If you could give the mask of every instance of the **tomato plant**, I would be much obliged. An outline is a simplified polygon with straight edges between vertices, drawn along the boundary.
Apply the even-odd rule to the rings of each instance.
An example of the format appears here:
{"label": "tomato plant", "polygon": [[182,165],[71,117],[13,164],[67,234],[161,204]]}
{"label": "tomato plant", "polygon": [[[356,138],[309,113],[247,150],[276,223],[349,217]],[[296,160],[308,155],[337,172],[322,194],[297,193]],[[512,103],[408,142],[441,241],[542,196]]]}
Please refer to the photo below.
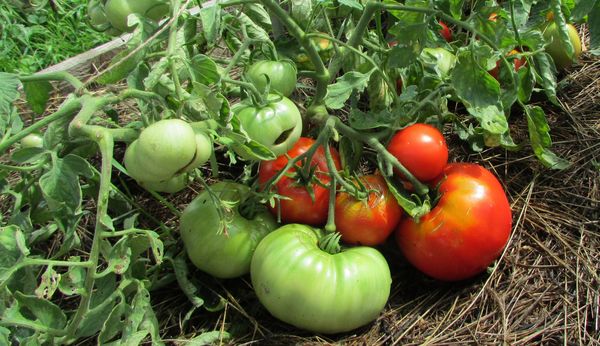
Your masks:
{"label": "tomato plant", "polygon": [[288,98],[274,94],[269,94],[266,105],[253,105],[251,100],[243,101],[234,107],[234,111],[240,121],[242,127],[249,137],[264,145],[269,149],[277,156],[281,155],[291,149],[298,140],[302,132],[302,118],[298,109],[294,103]]}
{"label": "tomato plant", "polygon": [[437,177],[442,171],[448,160],[448,150],[446,142],[441,132],[436,128],[430,125],[418,123],[409,126],[397,132],[392,138],[387,146],[388,151],[393,155],[418,179],[422,181],[429,181]]}
{"label": "tomato plant", "polygon": [[262,60],[257,61],[248,67],[245,73],[247,79],[255,85],[260,91],[265,90],[267,83],[267,79],[270,84],[270,92],[277,92],[287,97],[290,96],[296,87],[297,75],[296,65],[290,60],[285,59],[276,61]]}
{"label": "tomato plant", "polygon": [[359,178],[360,182],[369,193],[365,201],[358,200],[348,193],[342,192],[337,195],[335,205],[335,221],[337,230],[342,236],[342,240],[351,244],[357,244],[373,246],[374,245],[382,244],[397,226],[402,216],[402,210],[389,190],[385,181],[380,175],[367,175]]}
{"label": "tomato plant", "polygon": [[426,274],[439,280],[452,281],[469,278],[483,271],[500,255],[510,236],[512,219],[510,205],[501,184],[493,174],[481,166],[467,163],[451,163],[446,166],[439,181],[439,200],[433,209],[419,220],[407,218],[400,222],[396,234],[397,243],[405,256],[413,265]]}
{"label": "tomato plant", "polygon": [[[181,216],[180,231],[188,256],[194,265],[204,271],[218,278],[233,278],[249,273],[251,258],[258,243],[270,232],[277,228],[277,224],[271,215],[266,209],[258,212],[250,218],[244,217],[239,210],[239,206],[248,196],[250,190],[247,186],[237,183],[223,181],[210,186],[210,191],[206,190],[201,193],[186,207]],[[218,203],[224,204],[223,209],[220,214]]]}
{"label": "tomato plant", "polygon": [[352,330],[373,321],[383,309],[390,293],[391,279],[389,268],[385,259],[376,249],[369,247],[352,247],[337,253],[331,253],[318,246],[324,236],[323,231],[299,224],[290,224],[282,227],[267,235],[255,250],[251,265],[251,274],[252,284],[258,298],[265,308],[276,318],[300,328],[321,333],[338,333]]}
{"label": "tomato plant", "polygon": [[[329,199],[329,190],[320,184],[326,185],[330,182],[324,148],[320,146],[311,158],[310,165],[312,172],[310,177],[301,177],[303,166],[300,162],[289,170],[273,187],[274,192],[284,198],[278,200],[274,206],[269,207],[274,215],[280,215],[282,222],[287,223],[298,222],[316,226],[324,224],[327,218]],[[285,155],[279,156],[276,160],[260,162],[258,181],[264,187],[266,183],[286,166],[289,160],[306,153],[315,143],[313,139],[305,137],[301,137],[294,146]],[[330,148],[336,168],[340,168],[339,155],[334,148]],[[318,179],[322,184],[315,183],[311,179]],[[296,174],[296,177],[288,175]]]}

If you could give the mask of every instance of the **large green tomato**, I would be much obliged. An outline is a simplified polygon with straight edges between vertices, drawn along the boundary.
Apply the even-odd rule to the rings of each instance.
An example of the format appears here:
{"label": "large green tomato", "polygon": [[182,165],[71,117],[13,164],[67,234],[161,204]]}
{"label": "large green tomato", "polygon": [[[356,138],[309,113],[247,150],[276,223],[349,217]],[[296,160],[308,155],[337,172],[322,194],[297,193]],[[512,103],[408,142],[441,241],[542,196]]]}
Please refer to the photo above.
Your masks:
{"label": "large green tomato", "polygon": [[187,206],[182,215],[180,225],[181,236],[188,255],[193,264],[202,270],[218,278],[236,278],[249,272],[252,255],[259,242],[270,232],[277,228],[277,222],[266,209],[259,211],[253,219],[247,219],[239,213],[238,207],[250,191],[249,187],[232,182],[220,182],[210,186],[211,190],[219,200],[227,203],[231,209],[227,210],[225,224],[225,228],[222,233],[218,235],[222,221],[218,212],[218,207],[214,204],[209,191],[203,191]]}
{"label": "large green tomato", "polygon": [[274,94],[268,94],[268,104],[262,107],[256,107],[248,101],[244,101],[234,107],[234,112],[238,117],[243,128],[250,138],[262,144],[268,148],[277,156],[283,155],[294,146],[300,137],[302,130],[302,117],[297,107],[290,99]]}
{"label": "large green tomato", "polygon": [[297,75],[297,70],[295,64],[291,60],[285,59],[284,60],[274,61],[262,60],[254,62],[253,64],[249,66],[245,73],[246,78],[257,87],[261,91],[265,91],[267,84],[267,76],[270,83],[270,93],[275,91],[287,97],[290,96],[296,87]]}
{"label": "large green tomato", "polygon": [[166,182],[179,174],[192,170],[207,161],[212,153],[212,143],[206,134],[195,130],[185,121],[177,119],[165,119],[157,122],[144,129],[137,140],[131,143],[125,153],[124,163],[130,176],[139,182],[148,183]]}
{"label": "large green tomato", "polygon": [[128,15],[135,13],[150,19],[157,21],[169,13],[169,0],[108,0],[104,6],[104,10],[109,21],[114,28],[124,32],[129,32],[133,31],[134,27],[129,27],[127,21]]}
{"label": "large green tomato", "polygon": [[552,43],[546,46],[546,51],[552,58],[555,64],[558,69],[563,69],[569,66],[578,59],[582,52],[582,44],[577,30],[572,24],[567,24],[567,29],[570,41],[574,49],[574,54],[572,58],[567,55],[566,49],[560,37],[557,24],[556,22],[552,22],[544,29],[544,38]]}
{"label": "large green tomato", "polygon": [[257,247],[252,260],[251,269],[251,278],[254,289],[260,301],[273,316],[296,327],[319,333],[338,333],[352,330],[375,320],[385,306],[390,293],[391,279],[389,267],[384,257],[376,249],[369,247],[352,247],[335,254],[331,254],[319,248],[318,244],[323,235],[323,231],[299,224],[288,224],[267,235]]}

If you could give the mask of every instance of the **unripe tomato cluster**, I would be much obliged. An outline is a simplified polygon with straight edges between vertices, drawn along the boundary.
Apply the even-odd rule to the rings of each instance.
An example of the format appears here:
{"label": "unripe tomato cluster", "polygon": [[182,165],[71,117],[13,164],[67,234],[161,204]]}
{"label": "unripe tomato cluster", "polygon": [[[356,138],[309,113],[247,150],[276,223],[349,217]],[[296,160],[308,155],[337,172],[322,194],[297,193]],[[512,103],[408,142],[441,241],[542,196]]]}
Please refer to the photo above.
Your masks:
{"label": "unripe tomato cluster", "polygon": [[187,184],[187,173],[205,163],[210,157],[212,153],[212,142],[209,136],[201,130],[196,130],[187,122],[177,119],[165,119],[154,123],[143,130],[138,138],[129,145],[125,153],[124,163],[129,175],[145,188],[153,191],[173,193],[182,190]]}

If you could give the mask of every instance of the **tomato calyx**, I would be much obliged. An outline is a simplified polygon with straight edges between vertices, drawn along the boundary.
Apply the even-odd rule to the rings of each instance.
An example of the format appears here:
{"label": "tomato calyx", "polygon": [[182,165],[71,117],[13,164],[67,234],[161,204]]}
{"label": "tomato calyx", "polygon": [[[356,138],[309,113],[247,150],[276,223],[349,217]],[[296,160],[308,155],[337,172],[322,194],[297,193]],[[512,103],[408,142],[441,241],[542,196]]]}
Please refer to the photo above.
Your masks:
{"label": "tomato calyx", "polygon": [[319,239],[318,243],[318,247],[325,252],[332,254],[336,254],[341,252],[341,246],[340,244],[341,234],[337,232],[332,232],[325,235]]}

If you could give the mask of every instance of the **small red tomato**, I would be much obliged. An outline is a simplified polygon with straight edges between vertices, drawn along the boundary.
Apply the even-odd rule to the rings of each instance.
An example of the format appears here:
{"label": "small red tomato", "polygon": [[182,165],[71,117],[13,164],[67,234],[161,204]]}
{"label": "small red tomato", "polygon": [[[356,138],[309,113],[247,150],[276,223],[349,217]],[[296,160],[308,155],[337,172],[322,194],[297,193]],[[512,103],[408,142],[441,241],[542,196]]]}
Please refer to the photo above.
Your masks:
{"label": "small red tomato", "polygon": [[[499,79],[499,73],[502,62],[503,61],[499,60],[496,63],[496,67],[488,72],[497,80]],[[521,59],[515,58],[513,60],[514,67],[515,71],[517,71],[523,66],[526,64],[526,60],[523,56]],[[513,55],[519,54],[518,50],[512,49],[507,56],[509,58]]]}
{"label": "small red tomato", "polygon": [[[284,175],[274,186],[273,192],[290,199],[281,199],[273,208],[269,207],[271,212],[276,216],[280,213],[282,223],[302,223],[317,226],[323,225],[327,220],[330,190],[314,182],[309,183],[308,186],[304,186],[291,177]],[[308,151],[315,142],[312,138],[301,137],[287,153],[274,160],[261,162],[258,174],[258,180],[262,189],[268,180],[284,168],[288,162],[288,157],[294,158]],[[311,166],[315,167],[315,177],[326,186],[330,181],[324,147],[319,147],[314,154],[311,161]],[[341,167],[339,155],[335,148],[330,148],[333,160],[337,169]],[[294,167],[286,173],[290,174],[303,166],[300,162]],[[313,194],[311,198],[311,189]]]}
{"label": "small red tomato", "polygon": [[448,148],[445,140],[441,132],[436,128],[427,124],[418,123],[409,126],[397,132],[392,138],[387,146],[387,150],[398,159],[400,163],[406,167],[419,181],[426,182],[438,177],[446,165],[448,160]]}
{"label": "small red tomato", "polygon": [[448,26],[442,21],[441,20],[438,22],[441,27],[441,28],[439,31],[440,35],[448,42],[451,42],[452,40],[452,33]]}
{"label": "small red tomato", "polygon": [[396,232],[397,243],[405,256],[415,267],[431,277],[446,281],[454,281],[469,278],[485,270],[500,255],[510,236],[512,217],[509,203],[501,184],[491,172],[479,165],[468,163],[452,163],[445,167],[439,186],[440,199],[434,208],[417,222],[411,218],[406,218],[401,221]]}
{"label": "small red tomato", "polygon": [[402,216],[402,209],[399,205],[394,197],[389,190],[386,181],[379,175],[367,175],[360,178],[361,183],[365,186],[367,190],[373,190],[365,201],[357,200],[347,193],[339,193],[336,198],[335,209],[335,219],[337,231],[341,233],[342,240],[351,244],[358,244],[371,246],[382,244],[397,226]]}

